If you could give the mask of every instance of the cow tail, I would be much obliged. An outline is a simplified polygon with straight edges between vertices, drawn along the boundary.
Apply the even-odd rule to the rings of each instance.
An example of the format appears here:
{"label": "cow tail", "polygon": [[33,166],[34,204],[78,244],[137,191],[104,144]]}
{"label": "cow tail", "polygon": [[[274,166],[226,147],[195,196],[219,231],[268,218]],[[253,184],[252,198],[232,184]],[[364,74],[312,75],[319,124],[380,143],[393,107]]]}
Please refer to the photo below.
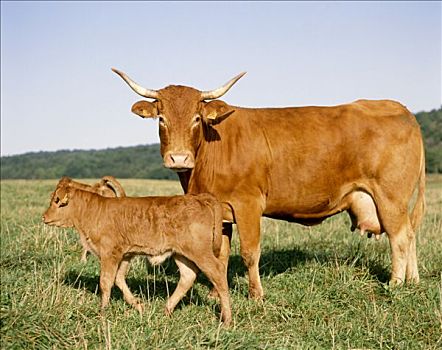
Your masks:
{"label": "cow tail", "polygon": [[425,155],[423,143],[422,142],[421,160],[421,164],[419,177],[418,182],[418,190],[416,202],[413,209],[411,213],[411,224],[414,232],[420,224],[422,220],[425,210],[426,205],[425,200]]}
{"label": "cow tail", "polygon": [[213,240],[213,251],[215,256],[218,258],[221,250],[222,238],[222,229],[223,215],[222,208],[221,204],[217,201],[216,202],[213,209],[214,209],[214,219]]}

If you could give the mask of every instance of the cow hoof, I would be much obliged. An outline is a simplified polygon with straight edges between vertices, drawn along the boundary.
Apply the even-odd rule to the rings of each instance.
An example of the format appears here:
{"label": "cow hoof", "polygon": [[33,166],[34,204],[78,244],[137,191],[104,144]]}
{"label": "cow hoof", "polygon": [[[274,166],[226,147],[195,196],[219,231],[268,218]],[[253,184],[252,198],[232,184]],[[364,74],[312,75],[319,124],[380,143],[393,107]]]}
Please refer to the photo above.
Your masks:
{"label": "cow hoof", "polygon": [[390,288],[394,288],[402,286],[404,282],[403,279],[398,278],[396,277],[392,277],[389,282],[388,285]]}

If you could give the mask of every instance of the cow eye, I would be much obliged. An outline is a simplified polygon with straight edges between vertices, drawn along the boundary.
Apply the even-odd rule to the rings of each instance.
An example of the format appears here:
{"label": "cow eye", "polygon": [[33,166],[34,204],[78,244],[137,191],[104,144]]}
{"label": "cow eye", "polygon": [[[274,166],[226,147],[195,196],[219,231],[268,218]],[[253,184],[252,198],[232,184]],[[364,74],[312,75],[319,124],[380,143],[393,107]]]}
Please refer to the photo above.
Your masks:
{"label": "cow eye", "polygon": [[56,197],[54,201],[56,205],[57,204],[58,204],[60,200],[60,199],[58,196],[57,199]]}
{"label": "cow eye", "polygon": [[165,125],[165,121],[164,116],[163,118],[160,114],[158,118],[159,120],[159,124],[163,125],[164,126]]}

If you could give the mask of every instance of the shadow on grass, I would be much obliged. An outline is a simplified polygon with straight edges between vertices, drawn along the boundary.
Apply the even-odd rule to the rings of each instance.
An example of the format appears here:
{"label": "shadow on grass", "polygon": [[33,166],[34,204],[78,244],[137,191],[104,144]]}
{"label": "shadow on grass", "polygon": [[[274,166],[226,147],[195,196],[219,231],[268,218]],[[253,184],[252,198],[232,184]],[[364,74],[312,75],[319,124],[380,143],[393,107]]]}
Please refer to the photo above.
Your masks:
{"label": "shadow on grass", "polygon": [[[270,251],[262,252],[260,260],[260,276],[274,276],[285,272],[294,268],[300,268],[310,262],[315,261],[321,264],[329,264],[337,262],[342,265],[352,266],[358,268],[367,268],[370,274],[381,283],[388,282],[390,275],[389,269],[384,266],[380,260],[372,259],[365,256],[363,252],[359,252],[355,255],[350,254],[346,256],[337,257],[332,253],[325,253],[315,252],[295,248],[288,250]],[[247,271],[240,255],[235,255],[230,257],[229,262],[229,274],[228,272],[229,285],[232,286],[234,275],[247,276]]]}
{"label": "shadow on grass", "polygon": [[[131,277],[129,272],[126,282],[130,290],[136,297],[143,298],[148,300],[152,298],[161,298],[165,300],[173,293],[177,285],[177,282],[171,281],[169,276],[174,275],[178,277],[176,279],[178,282],[179,274],[173,262],[169,262],[164,264],[160,271],[157,271],[154,279],[150,276],[153,272],[153,267],[149,266],[146,270],[146,278]],[[63,283],[76,289],[84,289],[91,293],[95,294],[99,294],[99,273],[84,272],[81,268],[74,268],[66,272]],[[194,288],[193,288],[191,300],[193,304],[203,304],[208,302],[206,298],[202,298]],[[122,292],[114,285],[111,292],[111,300],[124,300]],[[179,309],[186,306],[190,301],[190,290],[180,302],[175,309]],[[194,284],[200,283],[200,275]]]}
{"label": "shadow on grass", "polygon": [[[269,251],[263,252],[260,259],[260,276],[274,276],[295,268],[300,268],[310,262],[315,261],[321,264],[329,264],[336,261],[340,264],[360,268],[368,268],[369,273],[381,283],[388,282],[390,273],[388,269],[378,260],[368,258],[361,251],[345,256],[337,257],[332,253],[322,253],[294,248],[289,250]],[[166,299],[172,294],[178,283],[169,280],[171,275],[177,276],[176,281],[179,277],[175,264],[169,260],[161,268],[154,278],[140,278],[130,277],[130,272],[126,281],[129,288],[135,295],[147,298],[158,297]],[[92,275],[82,272],[82,269],[72,269],[65,274],[64,283],[75,288],[83,288],[92,293],[97,293],[99,289],[99,274]],[[235,276],[247,276],[247,271],[240,255],[232,255],[229,260],[228,281],[230,288],[236,288]],[[194,288],[192,296],[192,303],[203,304],[208,302],[207,296],[201,297]],[[199,273],[196,283],[200,283],[211,289],[212,285],[203,273]],[[122,293],[115,285],[111,295],[112,299],[123,299]],[[189,303],[189,291],[176,308],[180,308]],[[149,266],[146,270],[146,276],[154,270]]]}

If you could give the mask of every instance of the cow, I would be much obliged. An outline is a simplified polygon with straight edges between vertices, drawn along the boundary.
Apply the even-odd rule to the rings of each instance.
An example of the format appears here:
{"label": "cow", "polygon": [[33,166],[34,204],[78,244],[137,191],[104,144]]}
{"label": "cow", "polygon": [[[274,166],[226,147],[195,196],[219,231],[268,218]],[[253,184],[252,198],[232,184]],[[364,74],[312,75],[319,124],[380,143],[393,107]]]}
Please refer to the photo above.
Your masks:
{"label": "cow", "polygon": [[[100,181],[92,185],[90,185],[75,181],[71,179],[71,186],[75,186],[77,188],[96,193],[106,197],[125,197],[126,195],[125,191],[120,183],[112,176],[103,176]],[[83,249],[80,260],[82,262],[87,262],[87,256],[90,251],[87,242],[82,239],[83,236],[80,236],[81,242]]]}
{"label": "cow", "polygon": [[146,255],[151,264],[157,265],[172,255],[180,271],[180,278],[177,287],[166,303],[165,312],[170,315],[178,303],[192,286],[200,269],[213,284],[220,298],[222,322],[227,326],[231,323],[231,312],[226,273],[222,261],[217,258],[220,252],[222,229],[222,207],[213,195],[207,194],[173,196],[169,197],[125,197],[111,198],[80,189],[68,178],[62,177],[52,195],[50,205],[42,217],[45,224],[61,227],[74,227],[88,243],[94,253],[100,260],[100,275],[101,309],[105,309],[109,302],[111,289],[114,283],[122,291],[125,301],[142,313],[143,307],[139,300],[133,296],[126,283],[125,278],[131,259],[137,255]]}
{"label": "cow", "polygon": [[[416,230],[422,219],[425,207],[425,159],[421,130],[414,116],[400,103],[390,100],[359,100],[342,105],[275,108],[247,108],[230,105],[219,99],[246,73],[241,73],[219,88],[211,91],[200,91],[191,87],[171,85],[159,90],[144,88],[118,69],[113,69],[136,93],[148,99],[135,102],[131,111],[142,118],[158,118],[161,149],[164,166],[177,172],[184,192],[189,194],[205,192],[213,193],[224,205],[224,219],[237,225],[240,241],[240,252],[248,271],[250,297],[261,299],[263,295],[258,266],[260,255],[260,216],[308,225],[315,225],[340,212],[347,211],[352,219],[352,227],[376,236],[386,231],[390,242],[392,265],[389,284],[396,286],[406,281],[418,283],[419,277],[416,256]],[[232,224],[226,224],[224,230],[221,258],[228,262]],[[410,213],[407,208],[417,190],[417,198]]]}

